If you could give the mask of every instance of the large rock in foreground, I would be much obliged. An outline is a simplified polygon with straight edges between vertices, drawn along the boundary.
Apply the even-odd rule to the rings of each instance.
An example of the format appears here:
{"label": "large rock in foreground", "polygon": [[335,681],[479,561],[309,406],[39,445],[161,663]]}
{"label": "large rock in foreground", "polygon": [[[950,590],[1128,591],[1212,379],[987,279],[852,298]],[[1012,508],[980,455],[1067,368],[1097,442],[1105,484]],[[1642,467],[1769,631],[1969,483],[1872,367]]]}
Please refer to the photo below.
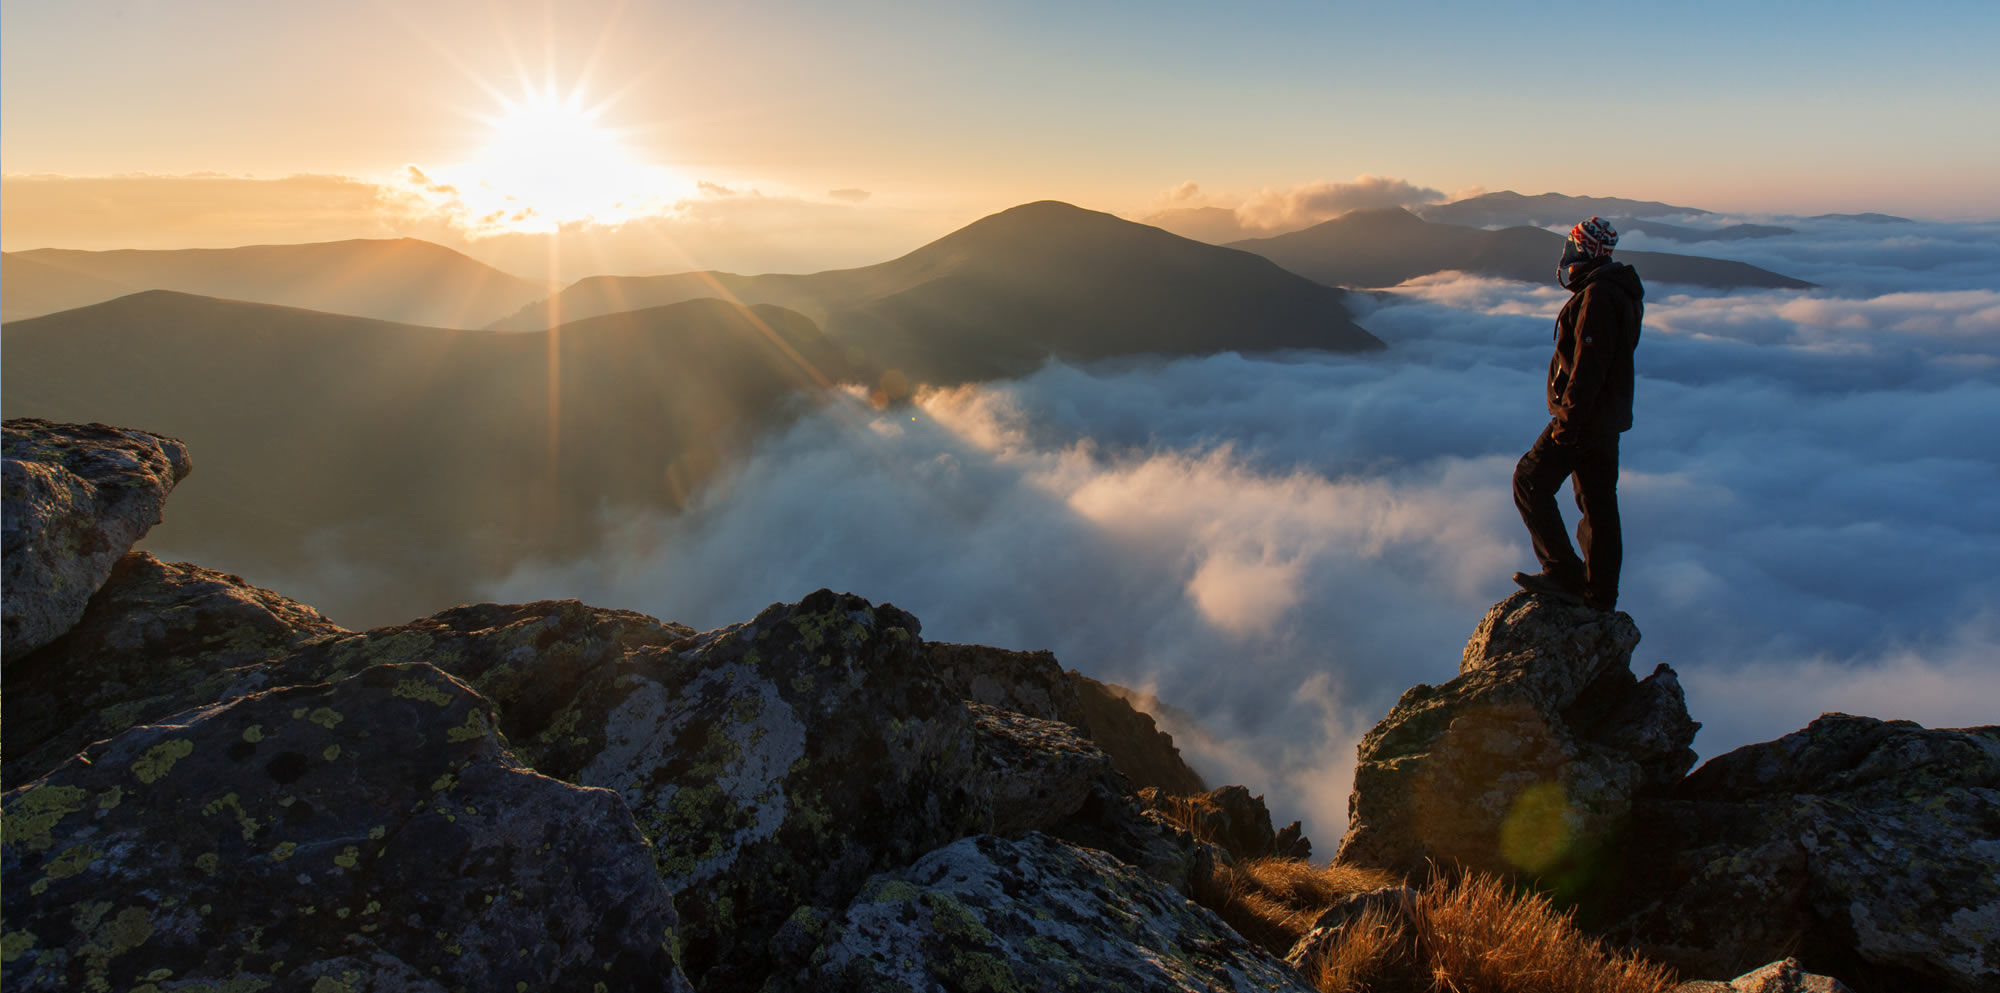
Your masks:
{"label": "large rock in foreground", "polygon": [[1640,635],[1627,615],[1567,606],[1523,592],[1492,607],[1465,648],[1458,677],[1441,686],[1416,685],[1361,742],[1349,823],[1338,857],[1342,861],[1422,878],[1434,862],[1564,884],[1569,873],[1586,867],[1600,846],[1624,825],[1635,797],[1669,790],[1694,762],[1690,744],[1699,725],[1689,719],[1675,674],[1663,664],[1644,681],[1634,680],[1628,661]]}
{"label": "large rock in foreground", "polygon": [[73,626],[121,556],[159,521],[166,496],[192,467],[182,442],[140,431],[100,425],[57,424],[32,417],[5,420],[0,462],[0,496],[4,496],[4,523],[0,523],[0,559],[5,560],[0,589],[4,589],[4,607],[0,607],[0,661],[10,662],[52,640]]}
{"label": "large rock in foreground", "polygon": [[16,785],[39,777],[91,743],[193,707],[223,700],[230,687],[246,679],[245,669],[286,655],[307,642],[349,633],[313,609],[234,576],[183,563],[163,563],[148,553],[134,551],[120,559],[77,623],[53,642],[11,663],[6,672],[4,781]]}
{"label": "large rock in foreground", "polygon": [[1313,988],[1283,963],[1235,935],[1216,915],[1187,901],[1169,887],[1096,850],[1075,847],[1038,833],[1014,841],[989,835],[968,838],[928,854],[907,869],[875,876],[828,931],[800,988],[826,993],[895,991],[1116,990],[1143,993],[1218,991],[1309,993]]}
{"label": "large rock in foreground", "polygon": [[520,766],[497,731],[490,703],[432,666],[376,666],[340,683],[274,690],[128,731],[5,797],[4,948],[9,990],[131,989],[555,989],[686,990],[672,953],[677,920],[648,846],[616,793],[566,785]]}
{"label": "large rock in foreground", "polygon": [[1688,974],[1727,975],[1782,954],[1795,954],[1810,970],[1838,975],[1858,990],[1934,989],[1994,993],[2000,983],[2000,727],[1928,730],[1910,722],[1826,714],[1801,731],[1717,757],[1688,778],[1671,800],[1641,803],[1623,895],[1630,917],[1610,929],[1610,936]]}

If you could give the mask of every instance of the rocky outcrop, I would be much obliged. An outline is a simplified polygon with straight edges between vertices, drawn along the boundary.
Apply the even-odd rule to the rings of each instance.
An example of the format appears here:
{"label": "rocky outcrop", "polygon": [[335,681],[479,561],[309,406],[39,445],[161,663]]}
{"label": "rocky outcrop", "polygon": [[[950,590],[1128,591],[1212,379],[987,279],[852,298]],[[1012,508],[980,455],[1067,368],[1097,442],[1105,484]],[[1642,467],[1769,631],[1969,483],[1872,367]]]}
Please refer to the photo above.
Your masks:
{"label": "rocky outcrop", "polygon": [[47,645],[9,664],[6,671],[4,781],[12,785],[34,780],[91,743],[198,705],[225,699],[227,687],[243,678],[242,669],[285,656],[308,641],[350,633],[311,608],[230,575],[184,563],[164,564],[148,553],[134,551],[120,558],[73,628]]}
{"label": "rocky outcrop", "polygon": [[174,439],[103,425],[57,424],[30,417],[5,420],[0,444],[0,493],[4,498],[4,523],[0,525],[0,554],[5,607],[0,608],[0,662],[9,663],[59,636],[74,624],[121,556],[159,520],[166,495],[192,468],[186,447]]}
{"label": "rocky outcrop", "polygon": [[1633,679],[1628,662],[1640,635],[1628,616],[1561,604],[1523,592],[1495,605],[1480,623],[1463,654],[1459,677],[1441,686],[1414,686],[1361,742],[1347,833],[1340,844],[1339,860],[1422,878],[1434,861],[1564,886],[1626,823],[1635,799],[1670,788],[1694,761],[1690,745],[1698,724],[1689,719],[1675,673],[1664,665],[1642,681]]}
{"label": "rocky outcrop", "polygon": [[5,958],[9,989],[574,989],[687,990],[674,961],[676,916],[647,844],[616,793],[561,783],[522,767],[498,732],[490,703],[432,666],[377,665],[338,683],[276,689],[127,731],[5,797]]}
{"label": "rocky outcrop", "polygon": [[1208,790],[1200,775],[1184,761],[1171,735],[1159,729],[1154,718],[1145,708],[1151,705],[1127,688],[1097,681],[1072,669],[1067,674],[1080,702],[1084,723],[1091,735],[1110,756],[1120,772],[1137,787],[1157,787],[1169,794],[1187,796]]}
{"label": "rocky outcrop", "polygon": [[838,911],[871,873],[907,864],[931,849],[987,827],[992,815],[969,711],[932,672],[916,619],[894,607],[821,590],[794,604],[772,605],[751,621],[699,634],[634,613],[593,608],[572,601],[456,608],[419,622],[309,646],[282,666],[288,671],[325,676],[357,667],[407,659],[429,660],[496,701],[501,727],[535,769],[563,780],[617,791],[655,846],[661,874],[676,898],[687,973],[704,989],[753,988],[770,963],[764,946],[801,907]]}
{"label": "rocky outcrop", "polygon": [[977,703],[969,703],[983,766],[983,788],[992,812],[989,831],[1005,836],[1015,836],[1052,826],[1077,812],[1089,798],[1093,784],[1117,778],[1106,755],[1072,726],[1061,722],[1041,720]]}
{"label": "rocky outcrop", "polygon": [[1850,993],[1849,988],[1833,977],[1806,972],[1796,958],[1786,958],[1752,970],[1728,982],[1706,981],[1690,981],[1677,986],[1672,993]]}
{"label": "rocky outcrop", "polygon": [[1695,975],[1728,975],[1788,951],[1813,970],[1840,976],[1858,989],[2000,990],[2000,788],[2000,727],[1931,731],[1909,722],[1828,714],[1792,735],[1718,756],[1689,777],[1671,798],[1641,804],[1619,903],[1630,915],[1607,929],[1610,937]]}
{"label": "rocky outcrop", "polygon": [[1024,652],[972,645],[929,643],[928,648],[940,678],[966,700],[1044,720],[1059,721],[1077,728],[1108,755],[1114,768],[1136,787],[1158,787],[1178,796],[1205,791],[1201,778],[1184,762],[1171,736],[1157,729],[1154,719],[1127,699],[1129,691],[1093,680],[1074,669],[1064,671],[1052,653],[1045,651]]}
{"label": "rocky outcrop", "polygon": [[1014,651],[986,646],[929,642],[925,645],[940,680],[965,700],[1042,720],[1061,722],[1090,733],[1077,690],[1050,651]]}
{"label": "rocky outcrop", "polygon": [[1217,846],[1233,859],[1242,860],[1270,857],[1310,859],[1312,842],[1303,836],[1301,822],[1295,821],[1275,832],[1264,799],[1241,786],[1227,786],[1189,796],[1174,796],[1156,788],[1141,789],[1136,796],[1141,808],[1159,813],[1174,822],[1184,824],[1199,838]]}
{"label": "rocky outcrop", "polygon": [[1312,991],[1312,987],[1285,965],[1240,938],[1211,913],[1188,902],[1171,889],[1103,853],[1066,844],[1038,833],[1015,840],[986,835],[967,838],[928,854],[906,869],[875,876],[831,925],[798,988],[820,991],[979,991],[1089,989],[1140,991]]}

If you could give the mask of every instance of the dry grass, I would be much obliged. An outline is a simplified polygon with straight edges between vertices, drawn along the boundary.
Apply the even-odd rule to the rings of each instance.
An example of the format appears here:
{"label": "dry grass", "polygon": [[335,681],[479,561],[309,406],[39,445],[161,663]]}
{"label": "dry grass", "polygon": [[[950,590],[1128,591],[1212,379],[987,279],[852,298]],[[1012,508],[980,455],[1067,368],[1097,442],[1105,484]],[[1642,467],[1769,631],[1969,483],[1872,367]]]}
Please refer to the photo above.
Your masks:
{"label": "dry grass", "polygon": [[1311,927],[1325,909],[1342,897],[1396,884],[1399,880],[1385,873],[1337,863],[1317,868],[1305,860],[1268,857],[1244,861],[1234,866],[1218,864],[1210,878],[1196,882],[1195,901],[1214,910],[1240,934],[1281,958]]}
{"label": "dry grass", "polygon": [[[1517,893],[1495,877],[1479,875],[1436,881],[1418,896],[1407,921],[1389,908],[1370,908],[1342,929],[1339,939],[1322,946],[1302,968],[1321,993],[1663,993],[1675,984],[1670,971],[1628,953],[1612,950],[1576,928],[1569,914],[1557,911],[1543,895]],[[1343,896],[1396,883],[1384,873],[1336,864],[1318,868],[1300,860],[1265,858],[1222,867],[1195,890],[1196,901],[1214,910],[1241,935],[1279,956],[1287,954],[1327,907]]]}
{"label": "dry grass", "polygon": [[1626,952],[1607,949],[1600,941],[1577,930],[1569,913],[1556,911],[1543,894],[1518,894],[1493,876],[1475,875],[1429,887],[1416,902],[1414,943],[1436,989],[1464,993],[1546,993],[1553,990],[1580,993],[1660,993],[1675,985],[1671,971]]}

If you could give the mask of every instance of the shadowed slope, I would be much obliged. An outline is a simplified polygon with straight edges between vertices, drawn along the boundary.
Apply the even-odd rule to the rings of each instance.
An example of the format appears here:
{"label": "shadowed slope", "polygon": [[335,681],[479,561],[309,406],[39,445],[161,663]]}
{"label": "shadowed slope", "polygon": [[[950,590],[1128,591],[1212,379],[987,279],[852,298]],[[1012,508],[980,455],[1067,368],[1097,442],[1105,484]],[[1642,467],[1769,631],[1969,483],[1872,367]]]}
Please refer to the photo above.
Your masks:
{"label": "shadowed slope", "polygon": [[[1537,228],[1516,227],[1495,231],[1428,222],[1400,208],[1356,212],[1291,234],[1237,242],[1230,246],[1263,255],[1287,269],[1328,284],[1355,287],[1388,287],[1412,278],[1448,270],[1534,282],[1553,282],[1554,267],[1562,251],[1563,236]],[[1680,283],[1716,288],[1810,288],[1812,284],[1740,262],[1663,253],[1620,251],[1614,257],[1635,267],[1648,283]]]}
{"label": "shadowed slope", "polygon": [[98,303],[142,289],[162,289],[442,327],[478,327],[546,293],[546,286],[505,273],[444,247],[412,238],[209,249],[89,251],[42,249],[7,254],[7,321]]}
{"label": "shadowed slope", "polygon": [[1656,202],[1613,197],[1580,197],[1554,193],[1525,195],[1510,191],[1499,191],[1444,204],[1430,205],[1418,209],[1421,215],[1432,222],[1476,227],[1493,226],[1568,226],[1591,216],[1620,217],[1694,216],[1710,214],[1707,210]]}
{"label": "shadowed slope", "polygon": [[1379,349],[1380,342],[1351,322],[1338,292],[1293,275],[1254,255],[1194,242],[1151,227],[1052,201],[1041,201],[994,214],[896,260],[865,268],[800,275],[745,276],[714,272],[586,280],[493,326],[498,329],[524,329],[578,317],[713,295],[790,307],[823,322],[830,336],[856,349],[870,369],[900,368],[919,381],[952,382],[1024,374],[1048,357],[1087,360],[1134,354],[1178,355],[1305,348],[1350,351]]}
{"label": "shadowed slope", "polygon": [[[152,424],[207,454],[148,546],[320,594],[336,586],[368,589],[362,600],[320,599],[362,623],[455,603],[523,559],[586,546],[597,539],[604,509],[630,506],[673,508],[748,436],[785,415],[793,395],[843,371],[813,324],[789,311],[706,300],[572,323],[554,332],[514,335],[430,328],[151,290],[95,306],[4,326],[5,416]],[[296,576],[293,571],[330,561],[364,571],[345,576]]]}

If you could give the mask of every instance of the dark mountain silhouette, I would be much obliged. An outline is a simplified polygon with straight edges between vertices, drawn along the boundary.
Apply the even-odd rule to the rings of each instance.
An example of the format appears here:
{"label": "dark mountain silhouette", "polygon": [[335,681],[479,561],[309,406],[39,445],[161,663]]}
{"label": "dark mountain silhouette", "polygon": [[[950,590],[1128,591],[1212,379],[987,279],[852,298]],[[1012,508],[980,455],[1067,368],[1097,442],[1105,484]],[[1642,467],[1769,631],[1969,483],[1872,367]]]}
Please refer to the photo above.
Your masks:
{"label": "dark mountain silhouette", "polygon": [[1622,234],[1641,233],[1651,237],[1685,243],[1696,243],[1712,241],[1734,241],[1781,236],[1796,233],[1793,229],[1776,225],[1735,224],[1713,229],[1693,228],[1634,218],[1622,217],[1613,220],[1614,228]]}
{"label": "dark mountain silhouette", "polygon": [[1874,224],[1914,223],[1911,219],[1903,217],[1874,212],[1864,212],[1862,213],[1829,213],[1807,217],[1803,220],[1818,221],[1843,221]]}
{"label": "dark mountain silhouette", "polygon": [[89,251],[45,249],[6,253],[6,319],[12,320],[84,306],[145,289],[162,289],[432,326],[477,328],[547,293],[547,285],[515,277],[445,247],[416,239],[406,238],[210,249]]}
{"label": "dark mountain silhouette", "polygon": [[497,329],[526,329],[585,316],[708,296],[784,306],[811,316],[871,370],[900,369],[915,380],[944,383],[1026,374],[1050,356],[1080,361],[1135,354],[1181,355],[1302,348],[1347,351],[1378,349],[1382,343],[1351,322],[1340,292],[1292,274],[1255,255],[1195,242],[1146,225],[1051,200],[994,214],[895,260],[863,268],[802,275],[742,275],[704,271],[652,277],[596,277],[573,284],[555,297],[493,325]]}
{"label": "dark mountain silhouette", "polygon": [[[523,560],[594,547],[606,508],[674,508],[752,433],[786,417],[800,394],[844,373],[837,352],[807,319],[779,308],[703,300],[573,322],[553,332],[512,335],[426,327],[152,290],[102,304],[4,325],[4,416],[148,424],[205,454],[148,546],[308,590],[346,581],[346,600],[387,619],[457,603]],[[329,560],[361,571],[343,580],[320,572]]]}
{"label": "dark mountain silhouette", "polygon": [[1260,233],[1244,227],[1232,209],[1220,207],[1201,207],[1197,208],[1177,208],[1159,212],[1143,218],[1142,222],[1190,239],[1218,245],[1227,244]]}
{"label": "dark mountain silhouette", "polygon": [[1621,198],[1579,197],[1551,193],[1529,196],[1510,191],[1499,191],[1448,203],[1420,208],[1419,213],[1432,222],[1481,227],[1540,226],[1568,226],[1591,216],[1620,217],[1648,217],[1678,215],[1703,215],[1711,212],[1702,209]]}
{"label": "dark mountain silhouette", "polygon": [[[1448,270],[1535,282],[1551,281],[1564,237],[1532,226],[1494,231],[1428,222],[1403,209],[1355,211],[1304,230],[1270,238],[1246,240],[1230,246],[1263,255],[1290,270],[1331,285],[1354,287],[1387,287],[1415,277]],[[1619,251],[1616,258],[1633,265],[1648,282],[1681,283],[1717,288],[1808,288],[1814,285],[1740,262],[1661,253]]]}

